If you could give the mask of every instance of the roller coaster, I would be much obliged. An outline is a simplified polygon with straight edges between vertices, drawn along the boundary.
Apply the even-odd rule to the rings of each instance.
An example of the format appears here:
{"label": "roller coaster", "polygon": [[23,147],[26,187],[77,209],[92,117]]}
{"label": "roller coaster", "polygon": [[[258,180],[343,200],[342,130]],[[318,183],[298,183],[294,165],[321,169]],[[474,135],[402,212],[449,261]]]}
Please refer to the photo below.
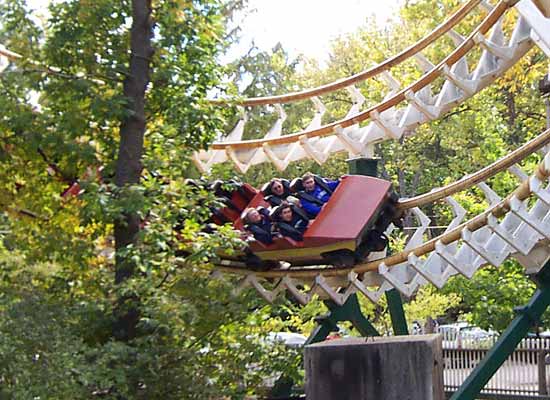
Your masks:
{"label": "roller coaster", "polygon": [[[398,140],[415,134],[415,127],[439,119],[503,75],[535,45],[550,57],[550,2],[535,0],[502,0],[493,5],[481,0],[469,0],[426,36],[400,53],[373,67],[347,78],[303,91],[276,96],[237,100],[217,99],[220,107],[238,104],[241,112],[239,121],[226,135],[217,139],[208,149],[194,153],[193,161],[201,171],[207,171],[217,163],[230,162],[243,174],[252,166],[269,162],[282,171],[292,162],[309,159],[323,165],[334,153],[345,152],[351,157],[373,157],[375,145],[387,140]],[[429,283],[441,289],[451,277],[459,274],[469,279],[481,268],[488,265],[498,266],[510,258],[517,260],[528,274],[539,274],[550,259],[550,187],[547,180],[550,175],[550,130],[546,130],[530,141],[492,164],[451,184],[411,198],[400,198],[394,206],[401,212],[411,210],[418,222],[418,229],[410,237],[403,251],[388,256],[384,251],[370,251],[368,256],[352,265],[316,265],[320,260],[315,258],[289,267],[280,266],[261,271],[246,264],[235,266],[234,260],[224,259],[216,266],[213,276],[233,275],[240,278],[236,293],[252,286],[268,303],[287,293],[303,305],[319,297],[343,306],[352,295],[360,294],[377,303],[385,292],[396,289],[405,297],[411,297],[420,287]],[[247,139],[245,134],[248,118],[245,108],[266,107],[277,112],[277,120],[262,139]],[[309,100],[314,107],[313,118],[302,131],[283,133],[283,124],[287,116],[283,105]],[[421,207],[445,201],[454,217],[443,234],[425,241],[425,233],[431,222]],[[465,222],[466,212],[453,196],[477,186],[484,194],[490,207]],[[322,97],[339,91],[346,92],[352,104],[344,118],[323,124],[327,117]],[[381,79],[388,85],[388,91],[382,102],[365,108],[365,98],[356,85],[370,79]],[[405,88],[391,73],[392,69],[409,60],[416,60],[422,76]],[[433,64],[421,51],[446,36],[450,37],[456,47],[439,63]],[[517,187],[503,198],[490,187],[489,179],[509,171],[517,180]],[[486,15],[465,37],[453,29],[475,11]],[[541,162],[530,176],[523,171],[522,162],[537,152],[543,154]],[[0,71],[21,56],[0,47]],[[515,21],[513,30],[506,34],[503,29],[503,18]],[[387,233],[395,227],[388,223]],[[435,85],[436,78],[445,82]]]}
{"label": "roller coaster", "polygon": [[[384,250],[388,242],[384,232],[392,222],[400,225],[402,213],[396,209],[396,196],[391,190],[391,182],[372,177],[348,175],[341,178],[338,186],[326,204],[323,204],[319,213],[311,222],[303,234],[298,237],[292,233],[299,233],[291,226],[285,225],[283,232],[270,243],[264,243],[251,237],[245,250],[230,254],[219,253],[223,263],[228,265],[266,269],[279,268],[282,261],[293,267],[324,264],[337,267],[352,266],[365,259],[371,252]],[[222,209],[213,208],[212,220],[216,224],[231,223],[246,236],[246,230],[241,216],[247,209],[260,207],[266,210],[270,207],[269,196],[265,197],[265,190],[259,191],[246,184],[232,183],[233,190],[220,190],[219,181],[210,186],[216,195],[223,199],[225,205]],[[302,215],[303,220],[309,222],[309,216],[298,206],[291,205],[293,212]],[[277,214],[280,207],[274,207],[271,212],[274,216],[273,224],[277,225]],[[301,186],[301,179],[297,178],[291,186]],[[305,192],[292,192],[300,197]],[[321,178],[316,177],[321,184]]]}
{"label": "roller coaster", "polygon": [[[279,118],[262,139],[243,139],[247,118],[245,112],[232,131],[212,144],[209,150],[195,153],[194,160],[198,168],[205,171],[217,163],[229,161],[241,172],[246,172],[252,165],[269,162],[282,171],[292,162],[310,158],[322,165],[333,153],[345,151],[352,157],[373,155],[373,145],[386,140],[398,140],[404,135],[413,135],[418,125],[437,119],[489,85],[501,76],[536,44],[548,55],[550,40],[548,15],[541,4],[531,1],[500,1],[494,6],[475,0],[466,3],[424,38],[397,55],[361,73],[320,87],[279,96],[247,99],[237,102],[243,107],[269,106],[277,110]],[[550,172],[550,159],[547,155],[532,176],[526,175],[519,165],[526,157],[545,148],[550,140],[550,131],[545,131],[537,137],[491,165],[442,188],[436,188],[428,193],[407,199],[399,199],[397,209],[412,211],[420,224],[402,252],[386,257],[381,254],[371,254],[368,261],[349,268],[305,267],[264,271],[256,271],[224,266],[218,267],[219,272],[242,275],[238,291],[252,285],[268,302],[288,290],[303,305],[317,295],[343,305],[351,294],[360,293],[376,303],[387,290],[396,289],[408,298],[420,287],[429,282],[441,288],[452,275],[460,274],[470,279],[480,267],[490,264],[497,266],[509,257],[517,259],[530,274],[538,271],[550,255],[545,243],[550,237],[549,211],[550,201],[546,180]],[[305,100],[309,98],[315,107],[314,117],[303,131],[283,134],[282,127],[286,117],[283,104]],[[455,217],[442,235],[423,243],[423,236],[431,221],[419,207],[445,200]],[[321,126],[321,120],[326,109],[319,96],[346,89],[353,103],[345,118]],[[466,212],[452,196],[474,186],[480,187],[491,206],[480,215],[463,222]],[[363,110],[364,97],[354,85],[371,78],[380,78],[386,81],[390,89],[382,102]],[[390,73],[391,69],[410,58],[416,59],[424,75],[404,89]],[[458,46],[436,66],[420,52],[444,35],[449,35]],[[502,200],[488,184],[486,180],[508,170],[518,178],[518,187]],[[465,37],[459,36],[452,28],[480,6],[488,15]],[[515,26],[508,39],[502,29],[502,19],[508,15],[516,19]],[[476,48],[480,49],[475,67],[471,68],[467,56]],[[432,93],[432,84],[439,76],[445,80],[438,94]],[[274,277],[278,279],[276,285],[271,284]]]}

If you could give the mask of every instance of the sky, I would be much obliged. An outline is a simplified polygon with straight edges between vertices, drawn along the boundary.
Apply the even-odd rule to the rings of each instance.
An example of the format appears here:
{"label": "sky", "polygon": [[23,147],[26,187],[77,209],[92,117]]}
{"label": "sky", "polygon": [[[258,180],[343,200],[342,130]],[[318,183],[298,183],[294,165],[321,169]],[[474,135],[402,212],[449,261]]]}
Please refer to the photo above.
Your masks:
{"label": "sky", "polygon": [[380,25],[397,12],[399,4],[403,4],[403,0],[278,0],[249,0],[249,10],[253,10],[240,23],[242,31],[241,49],[234,49],[235,55],[248,49],[247,45],[253,41],[262,50],[270,49],[279,41],[292,56],[302,54],[322,62],[328,59],[331,40],[343,34],[352,32],[365,23],[368,17],[374,15]]}
{"label": "sky", "polygon": [[[368,18],[374,15],[378,23],[382,24],[398,11],[398,6],[405,0],[249,0],[247,10],[238,16],[239,24],[242,30],[242,36],[240,46],[236,46],[227,57],[227,61],[237,58],[248,50],[252,41],[262,50],[269,50],[280,41],[285,50],[295,57],[302,54],[310,58],[316,58],[322,65],[328,58],[331,40],[343,34],[352,32],[365,23]],[[50,0],[27,0],[31,8],[43,11]]]}

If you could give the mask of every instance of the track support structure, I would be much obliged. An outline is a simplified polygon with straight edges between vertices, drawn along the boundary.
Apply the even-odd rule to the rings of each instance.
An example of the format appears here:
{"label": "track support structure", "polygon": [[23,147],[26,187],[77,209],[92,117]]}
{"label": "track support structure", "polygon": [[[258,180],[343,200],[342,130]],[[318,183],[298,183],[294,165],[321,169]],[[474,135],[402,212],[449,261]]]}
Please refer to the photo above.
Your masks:
{"label": "track support structure", "polygon": [[403,306],[401,295],[397,289],[391,289],[385,293],[393,329],[395,335],[408,335],[409,333]]}
{"label": "track support structure", "polygon": [[[532,326],[538,323],[540,318],[550,304],[550,261],[548,261],[537,274],[531,277],[536,283],[538,288],[528,304],[515,310],[517,314],[501,337],[485,357],[472,372],[451,398],[451,400],[466,400],[475,399],[496,372],[524,337]],[[539,83],[539,89],[542,96],[545,100],[546,108],[546,128],[550,128],[550,68],[547,74]]]}
{"label": "track support structure", "polygon": [[360,332],[362,336],[381,336],[375,328],[363,314],[360,307],[356,294],[350,296],[346,302],[341,306],[329,300],[324,302],[329,309],[329,313],[315,318],[318,324],[304,345],[307,345],[323,341],[331,332],[338,329],[338,322],[347,321],[351,322],[354,327]]}
{"label": "track support structure", "polygon": [[538,288],[527,305],[516,308],[516,316],[494,346],[472,372],[457,391],[452,395],[451,400],[475,400],[486,384],[515,349],[518,344],[526,335],[528,331],[534,324],[538,322],[541,316],[550,304],[550,260],[544,266],[537,274],[531,277],[536,283]]}

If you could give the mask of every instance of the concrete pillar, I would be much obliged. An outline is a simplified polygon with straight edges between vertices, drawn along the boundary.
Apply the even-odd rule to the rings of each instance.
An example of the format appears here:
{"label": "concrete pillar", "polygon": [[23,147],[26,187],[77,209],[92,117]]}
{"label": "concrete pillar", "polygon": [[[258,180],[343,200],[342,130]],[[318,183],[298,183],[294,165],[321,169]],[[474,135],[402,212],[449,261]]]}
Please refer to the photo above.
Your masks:
{"label": "concrete pillar", "polygon": [[416,335],[406,336],[363,338],[348,338],[317,343],[305,347],[306,399],[323,400],[444,400],[443,379],[442,344],[440,335]]}

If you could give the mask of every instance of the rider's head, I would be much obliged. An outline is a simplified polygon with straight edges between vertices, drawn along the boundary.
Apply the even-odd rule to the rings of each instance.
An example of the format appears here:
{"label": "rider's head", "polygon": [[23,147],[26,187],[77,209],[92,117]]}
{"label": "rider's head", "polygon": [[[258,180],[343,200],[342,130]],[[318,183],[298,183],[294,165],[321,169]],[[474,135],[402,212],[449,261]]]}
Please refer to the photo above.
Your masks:
{"label": "rider's head", "polygon": [[302,183],[304,188],[306,192],[312,192],[315,188],[315,183],[314,176],[312,173],[308,172],[302,176]]}
{"label": "rider's head", "polygon": [[277,178],[273,178],[271,182],[271,191],[274,195],[278,196],[282,196],[284,194],[285,190],[285,189],[281,180]]}
{"label": "rider's head", "polygon": [[286,222],[290,222],[292,221],[293,213],[292,209],[290,205],[283,205],[281,208],[280,213],[280,217],[282,221]]}
{"label": "rider's head", "polygon": [[245,223],[256,223],[260,222],[262,218],[260,213],[254,208],[250,208],[246,209],[244,214],[243,219]]}

